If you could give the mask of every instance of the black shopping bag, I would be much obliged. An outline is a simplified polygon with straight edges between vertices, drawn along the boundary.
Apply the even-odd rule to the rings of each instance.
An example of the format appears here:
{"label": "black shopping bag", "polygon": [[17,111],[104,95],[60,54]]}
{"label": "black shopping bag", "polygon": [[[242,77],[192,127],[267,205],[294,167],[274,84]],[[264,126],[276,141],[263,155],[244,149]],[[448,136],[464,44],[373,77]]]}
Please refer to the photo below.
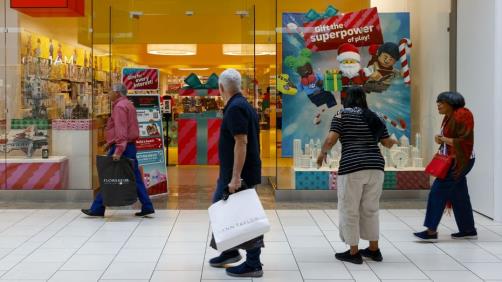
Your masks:
{"label": "black shopping bag", "polygon": [[97,156],[97,168],[100,185],[100,189],[103,199],[104,206],[114,207],[115,206],[125,206],[134,204],[137,200],[137,194],[135,178],[132,160],[123,157],[115,162],[111,156]]}

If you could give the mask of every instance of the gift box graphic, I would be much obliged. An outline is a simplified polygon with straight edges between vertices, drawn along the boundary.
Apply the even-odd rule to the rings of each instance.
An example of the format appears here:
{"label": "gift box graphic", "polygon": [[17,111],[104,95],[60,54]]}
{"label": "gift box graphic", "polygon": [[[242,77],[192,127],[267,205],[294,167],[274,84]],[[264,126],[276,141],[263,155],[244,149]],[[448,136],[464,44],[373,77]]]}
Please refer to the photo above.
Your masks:
{"label": "gift box graphic", "polygon": [[184,81],[187,85],[179,90],[179,94],[182,96],[218,96],[220,95],[218,83],[218,76],[214,73],[210,75],[206,83],[204,84],[202,83],[197,75],[193,73],[186,77]]}
{"label": "gift box graphic", "polygon": [[337,92],[341,91],[342,87],[342,80],[341,73],[340,73],[336,71],[331,71],[327,70],[325,73],[324,78],[324,90],[328,91]]}
{"label": "gift box graphic", "polygon": [[207,112],[200,114],[183,114],[183,116],[178,119],[178,165],[185,165],[208,164],[215,165],[219,164],[218,149],[219,136],[222,119],[216,116],[216,113]]}

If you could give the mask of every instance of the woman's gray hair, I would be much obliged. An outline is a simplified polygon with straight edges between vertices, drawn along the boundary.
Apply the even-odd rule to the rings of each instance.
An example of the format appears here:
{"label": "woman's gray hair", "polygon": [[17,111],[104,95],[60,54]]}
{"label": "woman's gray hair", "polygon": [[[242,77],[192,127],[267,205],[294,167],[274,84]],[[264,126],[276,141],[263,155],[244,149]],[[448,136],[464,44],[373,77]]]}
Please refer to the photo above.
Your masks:
{"label": "woman's gray hair", "polygon": [[226,70],[222,72],[219,78],[219,83],[222,84],[226,92],[233,94],[238,93],[241,89],[241,76],[239,72],[237,70],[233,69],[226,69]]}
{"label": "woman's gray hair", "polygon": [[122,83],[115,83],[114,85],[113,83],[112,89],[114,92],[118,92],[119,93],[123,96],[127,96],[128,90],[126,86]]}

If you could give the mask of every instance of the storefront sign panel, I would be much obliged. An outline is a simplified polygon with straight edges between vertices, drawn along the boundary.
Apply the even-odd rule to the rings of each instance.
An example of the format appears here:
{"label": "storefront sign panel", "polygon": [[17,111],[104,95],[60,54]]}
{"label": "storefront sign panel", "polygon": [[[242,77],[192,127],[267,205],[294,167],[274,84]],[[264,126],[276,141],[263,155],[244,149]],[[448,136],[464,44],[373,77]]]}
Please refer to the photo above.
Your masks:
{"label": "storefront sign panel", "polygon": [[324,19],[304,23],[304,37],[306,47],[315,52],[320,51],[337,49],[342,43],[350,43],[358,47],[367,46],[374,44],[382,44],[383,40],[382,29],[381,29],[379,16],[376,8],[370,8],[358,12],[346,13],[342,15]]}
{"label": "storefront sign panel", "polygon": [[159,90],[159,70],[151,68],[123,68],[122,73],[122,82],[126,85],[129,90],[137,91],[150,90]]}

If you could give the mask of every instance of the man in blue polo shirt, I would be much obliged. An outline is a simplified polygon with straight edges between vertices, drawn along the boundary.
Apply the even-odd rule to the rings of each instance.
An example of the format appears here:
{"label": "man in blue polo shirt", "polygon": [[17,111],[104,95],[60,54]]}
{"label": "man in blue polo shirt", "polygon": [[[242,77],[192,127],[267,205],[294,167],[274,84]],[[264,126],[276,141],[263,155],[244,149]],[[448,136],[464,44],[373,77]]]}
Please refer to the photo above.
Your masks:
{"label": "man in blue polo shirt", "polygon": [[[258,116],[255,110],[241,93],[241,74],[234,69],[227,69],[220,75],[219,82],[220,93],[225,102],[223,121],[220,130],[219,149],[220,171],[216,189],[213,198],[213,202],[217,202],[223,198],[225,192],[235,193],[241,186],[241,178],[248,187],[253,187],[261,183],[261,169]],[[263,240],[247,251],[246,261],[240,265],[225,269],[228,275],[236,277],[261,277],[263,273],[260,257]],[[225,267],[225,265],[237,262],[242,258],[238,250],[224,251],[220,256],[210,259],[210,265],[214,267]]]}

